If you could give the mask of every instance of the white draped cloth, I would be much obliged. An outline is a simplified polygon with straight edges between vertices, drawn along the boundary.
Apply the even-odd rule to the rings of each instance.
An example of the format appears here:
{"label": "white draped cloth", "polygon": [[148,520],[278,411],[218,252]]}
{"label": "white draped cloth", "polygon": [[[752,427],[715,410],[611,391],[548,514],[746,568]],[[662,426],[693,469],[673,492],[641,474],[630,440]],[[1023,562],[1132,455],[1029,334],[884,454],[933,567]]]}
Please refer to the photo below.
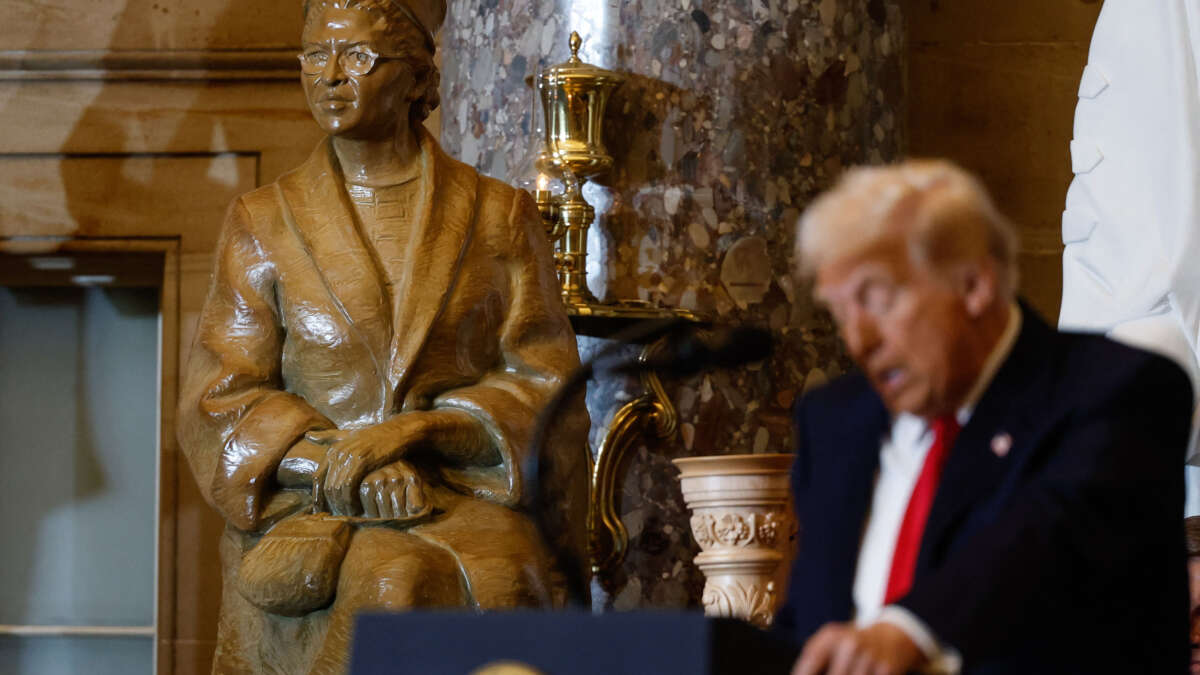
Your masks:
{"label": "white draped cloth", "polygon": [[[1060,326],[1065,329],[1104,331],[1117,340],[1165,354],[1179,362],[1192,378],[1194,390],[1200,392],[1200,132],[1200,3],[1190,0],[1106,0],[1099,18],[1081,81],[1070,153],[1075,177],[1068,192],[1063,219],[1063,293]],[[1200,513],[1200,454],[1195,441],[1198,417],[1193,417],[1193,440],[1187,453],[1188,515]]]}

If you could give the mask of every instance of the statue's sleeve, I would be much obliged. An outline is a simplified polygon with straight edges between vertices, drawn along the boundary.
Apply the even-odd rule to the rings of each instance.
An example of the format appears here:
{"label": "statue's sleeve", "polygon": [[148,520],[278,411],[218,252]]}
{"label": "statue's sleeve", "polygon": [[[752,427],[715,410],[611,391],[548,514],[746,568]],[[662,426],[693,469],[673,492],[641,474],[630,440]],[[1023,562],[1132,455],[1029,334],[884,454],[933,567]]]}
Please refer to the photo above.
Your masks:
{"label": "statue's sleeve", "polygon": [[250,229],[250,215],[241,199],[230,208],[218,245],[212,282],[201,316],[183,383],[179,412],[179,442],[203,494],[231,525],[248,532],[258,528],[269,499],[275,494],[274,473],[286,451],[309,430],[335,426],[301,398],[282,390],[281,353],[284,334],[275,297],[277,273]]}
{"label": "statue's sleeve", "polygon": [[[448,391],[435,399],[434,408],[465,410],[482,423],[501,460],[496,466],[448,468],[443,471],[448,481],[476,496],[514,507],[530,496],[524,493],[528,478],[522,475],[532,435],[540,413],[557,388],[579,363],[575,340],[561,300],[552,257],[541,220],[531,197],[519,190],[511,205],[506,232],[511,255],[505,256],[509,279],[509,304],[499,331],[500,363],[474,385]],[[585,479],[587,418],[581,397],[570,402],[559,415],[540,457],[544,483],[569,484]]]}

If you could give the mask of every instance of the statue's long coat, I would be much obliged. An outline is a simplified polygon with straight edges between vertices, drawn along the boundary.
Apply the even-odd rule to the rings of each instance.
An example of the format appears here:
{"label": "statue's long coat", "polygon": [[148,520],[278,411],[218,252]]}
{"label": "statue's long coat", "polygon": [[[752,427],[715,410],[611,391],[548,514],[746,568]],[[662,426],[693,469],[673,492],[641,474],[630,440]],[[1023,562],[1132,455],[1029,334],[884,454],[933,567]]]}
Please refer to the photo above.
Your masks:
{"label": "statue's long coat", "polygon": [[[530,570],[547,570],[564,561],[547,552],[523,506],[529,502],[523,458],[539,411],[578,360],[574,338],[559,298],[550,249],[531,197],[446,156],[428,134],[422,134],[419,206],[413,215],[406,270],[386,270],[362,233],[329,140],[324,141],[301,167],[233,203],[219,243],[214,275],[185,377],[179,416],[179,440],[203,494],[228,522],[222,548],[225,579],[218,660],[265,664],[288,642],[312,643],[322,629],[320,611],[300,620],[272,616],[252,608],[230,583],[243,555],[279,515],[303,506],[303,493],[281,491],[273,477],[286,451],[311,428],[361,428],[407,411],[453,408],[476,416],[490,436],[502,462],[492,466],[436,467],[438,482],[455,490],[434,491],[434,501],[445,513],[409,531],[454,553],[475,603],[484,608],[529,604],[532,596],[562,587],[557,573],[529,580]],[[582,562],[586,515],[586,412],[572,405],[542,456],[542,503],[551,511],[550,551],[567,551]]]}

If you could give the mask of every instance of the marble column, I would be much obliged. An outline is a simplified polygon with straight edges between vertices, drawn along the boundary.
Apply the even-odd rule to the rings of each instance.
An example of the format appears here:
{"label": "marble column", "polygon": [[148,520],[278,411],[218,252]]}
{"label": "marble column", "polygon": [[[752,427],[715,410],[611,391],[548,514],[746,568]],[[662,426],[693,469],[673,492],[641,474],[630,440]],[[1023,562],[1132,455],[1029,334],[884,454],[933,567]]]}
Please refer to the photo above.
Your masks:
{"label": "marble column", "polygon": [[[696,311],[720,322],[770,326],[779,343],[767,364],[666,383],[680,414],[680,433],[665,442],[648,441],[630,464],[622,512],[632,543],[610,601],[615,608],[698,606],[703,580],[690,561],[696,551],[670,458],[692,455],[791,451],[789,410],[796,397],[849,367],[829,321],[791,277],[795,223],[806,204],[848,165],[893,161],[904,147],[902,109],[904,36],[898,0],[452,0],[443,35],[443,143],[449,152],[488,174],[514,182],[533,147],[534,99],[524,80],[538,68],[566,60],[568,34],[575,29],[585,38],[582,59],[630,76],[610,102],[605,139],[617,168],[584,191],[599,213],[589,238],[588,285],[601,300],[635,298]],[[616,408],[640,390],[630,381],[603,377],[588,386],[594,447]],[[584,356],[598,348],[597,340],[582,338]]]}

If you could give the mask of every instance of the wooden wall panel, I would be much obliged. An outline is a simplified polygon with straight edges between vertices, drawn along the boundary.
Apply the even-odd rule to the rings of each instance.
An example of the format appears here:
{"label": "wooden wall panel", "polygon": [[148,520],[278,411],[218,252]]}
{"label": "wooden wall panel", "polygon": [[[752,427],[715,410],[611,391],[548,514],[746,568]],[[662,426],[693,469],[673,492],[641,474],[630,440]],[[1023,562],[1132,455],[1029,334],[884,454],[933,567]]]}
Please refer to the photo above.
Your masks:
{"label": "wooden wall panel", "polygon": [[309,114],[297,79],[282,81],[158,82],[55,81],[0,82],[0,154],[25,153],[113,154],[126,153],[252,153],[261,156],[259,180],[270,180],[303,161],[323,136]]}
{"label": "wooden wall panel", "polygon": [[908,120],[910,151],[912,155],[950,158],[979,174],[993,193],[1002,211],[1016,222],[1022,238],[1022,292],[1049,320],[1057,320],[1061,297],[1061,214],[1072,175],[1069,156],[1077,88],[1100,3],[1093,0],[1013,0],[1001,3],[990,0],[909,0],[906,8],[909,31],[909,85]]}
{"label": "wooden wall panel", "polygon": [[221,154],[112,156],[0,155],[0,236],[14,237],[36,233],[40,236],[63,237],[177,237],[188,232],[189,247],[194,251],[211,250],[226,207],[237,196],[255,187],[258,171],[256,155],[225,153]]}
{"label": "wooden wall panel", "polygon": [[120,50],[259,49],[296,45],[302,18],[301,0],[254,0],[246,2],[215,2],[209,0],[68,0],[0,0],[0,49],[9,50]]}
{"label": "wooden wall panel", "polygon": [[906,17],[910,40],[918,42],[989,42],[994,43],[1073,42],[1088,41],[1101,5],[1101,0],[1007,0],[1000,2],[981,0],[911,0]]}

